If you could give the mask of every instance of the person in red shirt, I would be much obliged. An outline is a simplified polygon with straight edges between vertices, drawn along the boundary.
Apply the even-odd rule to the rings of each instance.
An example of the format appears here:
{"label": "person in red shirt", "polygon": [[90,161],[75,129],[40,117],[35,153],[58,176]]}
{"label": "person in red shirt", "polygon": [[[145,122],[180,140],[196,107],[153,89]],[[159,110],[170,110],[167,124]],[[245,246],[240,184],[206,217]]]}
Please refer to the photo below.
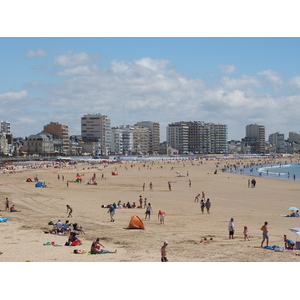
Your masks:
{"label": "person in red shirt", "polygon": [[158,219],[160,220],[160,224],[164,224],[165,212],[161,210],[159,210],[158,215]]}

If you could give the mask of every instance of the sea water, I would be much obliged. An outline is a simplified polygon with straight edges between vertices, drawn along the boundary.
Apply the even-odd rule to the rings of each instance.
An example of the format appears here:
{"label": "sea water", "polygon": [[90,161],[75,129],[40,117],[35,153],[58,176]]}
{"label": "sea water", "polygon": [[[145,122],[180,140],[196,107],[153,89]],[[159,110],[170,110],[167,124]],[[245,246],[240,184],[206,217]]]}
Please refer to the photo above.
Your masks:
{"label": "sea water", "polygon": [[258,176],[268,178],[273,178],[287,180],[291,180],[300,181],[300,164],[299,162],[295,162],[293,163],[279,164],[259,165],[255,165],[250,167],[244,168],[240,167],[236,172],[237,173],[239,172],[247,175],[254,176]]}

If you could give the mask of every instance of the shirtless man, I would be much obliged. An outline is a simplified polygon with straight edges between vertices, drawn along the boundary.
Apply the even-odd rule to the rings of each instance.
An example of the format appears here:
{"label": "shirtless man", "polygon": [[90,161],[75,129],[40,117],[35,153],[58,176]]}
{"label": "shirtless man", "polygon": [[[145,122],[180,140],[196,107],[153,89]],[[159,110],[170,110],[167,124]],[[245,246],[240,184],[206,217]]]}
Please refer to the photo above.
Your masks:
{"label": "shirtless man", "polygon": [[267,228],[268,222],[265,222],[263,226],[262,225],[261,230],[264,232],[262,233],[263,239],[261,243],[261,247],[263,247],[263,244],[266,239],[266,246],[268,246],[269,241],[268,230],[268,226]]}
{"label": "shirtless man", "polygon": [[161,262],[168,262],[168,260],[166,256],[166,248],[168,244],[168,243],[166,240],[161,248]]}
{"label": "shirtless man", "polygon": [[101,247],[105,248],[104,247],[99,241],[99,238],[98,238],[94,241],[93,242],[91,246],[91,251],[90,249],[91,254],[95,254],[110,253],[115,253],[118,251],[116,250],[113,252],[107,251],[109,250],[101,249]]}

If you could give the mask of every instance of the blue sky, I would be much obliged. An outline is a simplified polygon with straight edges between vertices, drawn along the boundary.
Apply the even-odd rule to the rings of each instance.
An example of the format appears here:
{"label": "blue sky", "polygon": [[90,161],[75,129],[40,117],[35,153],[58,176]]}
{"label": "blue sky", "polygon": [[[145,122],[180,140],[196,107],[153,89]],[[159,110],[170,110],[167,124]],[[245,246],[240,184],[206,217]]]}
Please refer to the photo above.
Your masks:
{"label": "blue sky", "polygon": [[245,135],[245,125],[255,123],[266,125],[266,135],[278,131],[286,134],[290,131],[299,131],[300,75],[299,61],[300,45],[300,38],[128,38],[13,38],[1,38],[0,57],[1,78],[0,85],[0,100],[3,105],[0,110],[0,119],[10,121],[14,136],[26,136],[37,133],[50,121],[68,124],[71,134],[80,134],[80,119],[83,114],[90,113],[106,114],[111,117],[112,126],[135,123],[144,120],[161,122],[162,141],[164,139],[166,125],[172,122],[194,120],[228,124],[228,139],[242,139]]}
{"label": "blue sky", "polygon": [[146,8],[137,1],[118,1],[102,4],[89,0],[82,7],[80,2],[59,2],[59,6],[55,5],[56,1],[47,6],[47,13],[32,0],[20,2],[16,12],[14,3],[8,2],[3,8],[4,13],[0,21],[0,104],[0,120],[10,121],[13,135],[23,137],[40,132],[50,121],[69,124],[70,134],[80,134],[81,117],[88,113],[100,113],[110,115],[112,126],[131,124],[144,120],[156,121],[161,123],[161,140],[165,139],[166,124],[178,121],[201,121],[228,124],[228,139],[242,139],[245,135],[245,126],[252,123],[266,125],[266,139],[270,133],[279,131],[287,136],[289,131],[299,131],[300,76],[299,59],[300,42],[297,36],[297,10],[291,10],[293,0],[285,7],[273,1],[271,14],[269,5],[255,0],[248,4],[247,9],[237,1],[213,1],[199,6],[199,2],[187,0],[184,7],[180,1],[172,1],[172,10],[167,2],[152,1]]}

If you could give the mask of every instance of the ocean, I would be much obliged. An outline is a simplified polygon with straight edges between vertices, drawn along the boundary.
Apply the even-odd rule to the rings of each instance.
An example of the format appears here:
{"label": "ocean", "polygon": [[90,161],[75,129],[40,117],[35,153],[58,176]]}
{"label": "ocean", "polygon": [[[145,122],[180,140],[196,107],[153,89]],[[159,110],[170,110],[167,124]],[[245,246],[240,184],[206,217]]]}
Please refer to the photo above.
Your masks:
{"label": "ocean", "polygon": [[239,173],[251,176],[256,176],[268,178],[273,178],[285,180],[291,180],[300,181],[300,164],[299,162],[295,162],[293,163],[279,164],[261,165],[257,165],[249,167],[245,167],[245,169],[243,166],[239,167],[235,170],[227,170],[227,171],[235,173]]}

